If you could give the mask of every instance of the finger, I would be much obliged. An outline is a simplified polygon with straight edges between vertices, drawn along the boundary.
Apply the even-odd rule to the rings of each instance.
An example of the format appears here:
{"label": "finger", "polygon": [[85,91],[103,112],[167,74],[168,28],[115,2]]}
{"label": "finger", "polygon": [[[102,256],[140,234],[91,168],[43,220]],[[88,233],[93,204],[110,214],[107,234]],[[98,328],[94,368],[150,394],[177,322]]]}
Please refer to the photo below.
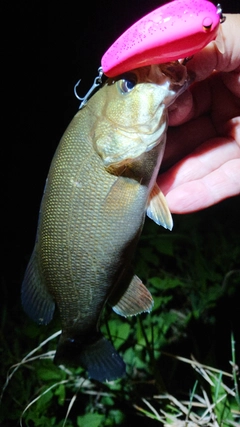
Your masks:
{"label": "finger", "polygon": [[161,171],[165,171],[182,158],[186,157],[190,153],[197,147],[203,143],[207,140],[211,139],[217,136],[216,130],[214,126],[210,117],[206,115],[200,117],[192,120],[177,127],[169,127],[167,134],[167,142],[163,160],[161,168]]}
{"label": "finger", "polygon": [[[228,73],[232,75],[230,76],[226,73],[214,73],[203,81],[197,82],[187,91],[182,94],[169,109],[169,126],[179,125],[194,118],[206,113],[211,114],[216,127],[221,127],[222,123],[232,117],[239,116],[240,108],[240,97],[229,90],[230,86],[236,84],[235,92],[240,94],[240,73]],[[226,88],[226,82],[228,82],[228,86]]]}
{"label": "finger", "polygon": [[197,117],[204,112],[206,112],[211,104],[211,87],[210,80],[206,79],[205,81],[199,82],[191,86],[191,88],[183,93],[168,109],[169,121],[169,126],[174,126],[179,125],[190,120],[195,117]]}
{"label": "finger", "polygon": [[[234,94],[239,98],[240,98],[240,70],[239,72],[235,71],[228,73],[222,73],[222,79],[226,87]],[[239,53],[239,63],[240,61],[240,51]]]}
{"label": "finger", "polygon": [[[221,25],[220,29],[222,41],[222,47],[221,52],[218,48],[216,42],[212,42],[201,51],[195,54],[191,60],[187,64],[188,72],[195,81],[201,81],[206,79],[216,70],[222,72],[220,77],[225,86],[236,96],[240,98],[240,47],[239,43],[240,33],[240,14],[228,15],[226,21]],[[201,105],[206,101],[205,96],[207,95],[208,83],[205,85],[200,85],[195,88],[196,85],[192,85],[191,90],[185,91],[169,108],[169,125],[172,126],[178,125],[190,119],[197,111],[196,101],[199,99]],[[197,90],[201,92],[198,98]],[[223,91],[219,91],[221,95]]]}
{"label": "finger", "polygon": [[181,214],[194,212],[208,207],[232,196],[239,195],[240,193],[240,161],[237,159],[227,162],[218,169],[200,179],[185,183],[171,190],[166,196],[167,203],[171,212]]}
{"label": "finger", "polygon": [[169,125],[170,126],[174,126],[179,125],[186,121],[190,115],[193,108],[193,98],[192,94],[190,90],[186,90],[186,91],[182,93],[168,109]]}
{"label": "finger", "polygon": [[[196,83],[192,89],[192,106],[186,117],[182,118],[185,123],[175,127],[168,128],[166,150],[163,161],[162,170],[166,170],[166,168],[171,166],[176,162],[194,150],[197,146],[210,139],[218,135],[222,135],[230,136],[240,144],[240,99],[229,91],[223,83],[220,74],[214,74],[203,82]],[[181,118],[179,112],[178,115],[177,119]]]}
{"label": "finger", "polygon": [[229,161],[236,159],[240,160],[240,147],[232,137],[222,138],[217,137],[209,140],[200,146],[193,152],[175,165],[165,173],[159,175],[158,179],[158,183],[164,194],[166,194],[173,189],[180,186],[185,183],[200,179],[217,169]]}
{"label": "finger", "polygon": [[211,74],[213,70],[228,72],[234,71],[236,72],[240,72],[240,49],[239,45],[240,25],[240,14],[226,14],[226,21],[221,25],[219,38],[222,45],[219,49],[215,41],[212,42],[202,50],[194,55],[192,59],[187,64],[188,71],[195,74],[195,80],[203,80]]}

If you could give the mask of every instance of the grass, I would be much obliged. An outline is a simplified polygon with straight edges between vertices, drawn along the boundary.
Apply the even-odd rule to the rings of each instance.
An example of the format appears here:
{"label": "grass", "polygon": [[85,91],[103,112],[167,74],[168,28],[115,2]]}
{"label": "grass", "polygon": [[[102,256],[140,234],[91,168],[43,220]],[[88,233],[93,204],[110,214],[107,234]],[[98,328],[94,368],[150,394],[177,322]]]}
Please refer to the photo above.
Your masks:
{"label": "grass", "polygon": [[[188,400],[179,400],[173,395],[166,394],[154,396],[151,403],[144,398],[142,400],[148,410],[138,406],[134,407],[147,417],[152,418],[158,421],[165,427],[175,426],[176,427],[195,427],[199,426],[217,427],[226,426],[239,427],[240,419],[240,406],[237,376],[238,367],[231,362],[232,368],[232,372],[224,372],[212,367],[206,366],[201,364],[197,361],[175,356],[175,358],[190,365],[204,379],[204,383],[200,385],[198,380],[196,380]],[[224,381],[226,377],[232,381],[232,387],[227,386]],[[211,389],[210,396],[207,391],[209,384]],[[156,410],[156,404],[159,408],[164,407],[164,409]],[[234,349],[234,340],[232,336],[232,346]],[[153,405],[154,401],[155,407]]]}
{"label": "grass", "polygon": [[[167,393],[160,395],[154,395],[150,398],[142,397],[143,406],[132,404],[136,411],[145,417],[155,420],[165,427],[195,427],[199,426],[218,427],[238,427],[240,422],[240,404],[238,384],[238,367],[235,363],[235,341],[232,335],[232,359],[230,363],[233,372],[226,372],[202,364],[193,359],[188,359],[178,356],[166,355],[186,364],[198,373],[204,381],[201,385],[197,379],[187,400],[180,400],[176,397]],[[57,381],[52,374],[51,365],[43,371],[46,382],[53,380],[52,384],[40,391],[25,407],[19,418],[20,427],[24,426],[24,417],[29,421],[31,418],[30,414],[36,414],[35,406],[39,403],[42,410],[53,398],[54,394],[64,399],[66,386],[76,390],[69,401],[64,418],[61,425],[65,427],[68,423],[70,413],[76,401],[79,392],[86,395],[97,398],[101,403],[100,407],[105,404],[110,405],[119,389],[115,384],[109,385],[108,391],[102,391],[83,376],[79,375],[61,365],[57,374],[59,378],[61,371],[63,379]],[[11,367],[2,391],[1,399],[12,378],[16,374],[17,370],[37,361],[41,364],[43,360],[53,360],[55,351],[38,354],[49,341],[53,340],[59,335],[60,331],[58,331],[25,356],[18,364]],[[76,418],[79,426],[102,426],[106,416],[98,412],[90,412]],[[225,382],[225,378],[230,379],[233,386],[229,387]],[[49,420],[50,425],[55,425],[55,417]],[[123,420],[120,412],[117,413],[118,419]],[[35,421],[35,425],[43,425],[41,419],[39,424]],[[105,425],[117,425],[109,423]],[[210,385],[210,396],[208,390]]]}
{"label": "grass", "polygon": [[[82,427],[131,426],[138,422],[138,427],[164,426],[187,427],[207,426],[212,427],[235,427],[240,425],[239,370],[240,339],[239,334],[240,254],[240,232],[238,216],[240,202],[238,197],[199,214],[176,217],[174,231],[170,233],[147,221],[137,252],[135,267],[136,272],[151,291],[155,304],[151,313],[128,319],[121,318],[107,308],[102,319],[102,332],[111,338],[127,364],[127,376],[121,380],[106,384],[89,381],[83,369],[69,369],[63,366],[57,367],[52,363],[59,333],[59,324],[57,318],[48,327],[40,327],[31,322],[21,310],[18,297],[12,301],[11,287],[8,283],[8,277],[3,276],[2,287],[6,302],[1,311],[1,390],[0,427],[27,426]],[[20,274],[17,281],[20,289]]]}

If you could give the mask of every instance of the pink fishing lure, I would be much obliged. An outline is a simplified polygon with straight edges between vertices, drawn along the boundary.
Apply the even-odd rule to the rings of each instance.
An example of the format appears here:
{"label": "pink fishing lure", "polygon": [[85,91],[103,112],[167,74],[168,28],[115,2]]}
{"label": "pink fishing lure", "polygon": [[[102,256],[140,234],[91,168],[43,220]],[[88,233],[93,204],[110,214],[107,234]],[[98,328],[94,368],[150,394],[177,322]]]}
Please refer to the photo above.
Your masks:
{"label": "pink fishing lure", "polygon": [[104,54],[101,61],[104,74],[110,78],[128,71],[132,69],[152,64],[163,63],[191,56],[200,50],[216,37],[221,17],[221,8],[206,0],[175,0],[162,6],[148,14],[138,21],[121,35]]}

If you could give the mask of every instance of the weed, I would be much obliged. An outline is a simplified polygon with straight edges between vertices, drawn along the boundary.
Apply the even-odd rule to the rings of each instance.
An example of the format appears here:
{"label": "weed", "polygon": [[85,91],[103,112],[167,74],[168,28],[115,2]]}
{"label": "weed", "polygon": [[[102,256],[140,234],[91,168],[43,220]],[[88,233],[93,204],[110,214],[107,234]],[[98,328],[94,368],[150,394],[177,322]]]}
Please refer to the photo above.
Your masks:
{"label": "weed", "polygon": [[53,360],[60,330],[56,321],[47,327],[38,327],[28,320],[17,302],[13,310],[6,279],[3,280],[3,292],[7,297],[1,315],[1,371],[2,391],[0,413],[0,424],[4,427],[12,427],[19,423],[23,427],[47,426],[62,427],[93,427],[118,426],[127,427],[137,422],[140,427],[157,425],[181,427],[236,427],[240,425],[239,364],[240,345],[238,319],[240,269],[239,222],[237,213],[231,208],[232,221],[226,230],[225,224],[229,214],[228,202],[225,207],[215,208],[202,213],[176,218],[174,231],[170,233],[147,221],[135,259],[135,270],[150,290],[154,299],[154,306],[151,313],[127,319],[118,316],[107,307],[102,319],[102,332],[112,340],[116,349],[121,353],[127,365],[127,377],[112,383],[101,384],[89,380],[86,373],[81,367],[74,369],[54,365]]}

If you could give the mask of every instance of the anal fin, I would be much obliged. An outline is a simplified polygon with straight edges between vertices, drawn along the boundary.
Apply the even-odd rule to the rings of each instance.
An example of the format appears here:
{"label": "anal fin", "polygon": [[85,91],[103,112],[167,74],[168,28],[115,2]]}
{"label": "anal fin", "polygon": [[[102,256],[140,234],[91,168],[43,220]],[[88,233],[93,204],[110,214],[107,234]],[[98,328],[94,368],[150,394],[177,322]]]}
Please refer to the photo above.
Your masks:
{"label": "anal fin", "polygon": [[172,216],[167,204],[164,194],[161,191],[156,182],[150,194],[148,202],[147,212],[147,216],[151,219],[157,224],[162,226],[167,229],[172,230],[173,224]]}
{"label": "anal fin", "polygon": [[119,301],[112,307],[115,312],[120,315],[125,317],[130,316],[136,315],[143,312],[150,312],[153,306],[154,302],[151,294],[141,281],[138,276],[134,275],[128,287],[125,292],[121,297]]}
{"label": "anal fin", "polygon": [[34,250],[27,267],[23,281],[22,286],[21,294],[22,304],[24,310],[32,320],[39,324],[47,324],[51,321],[55,309],[55,305],[54,301],[45,286],[39,269],[38,259],[35,250]]}

